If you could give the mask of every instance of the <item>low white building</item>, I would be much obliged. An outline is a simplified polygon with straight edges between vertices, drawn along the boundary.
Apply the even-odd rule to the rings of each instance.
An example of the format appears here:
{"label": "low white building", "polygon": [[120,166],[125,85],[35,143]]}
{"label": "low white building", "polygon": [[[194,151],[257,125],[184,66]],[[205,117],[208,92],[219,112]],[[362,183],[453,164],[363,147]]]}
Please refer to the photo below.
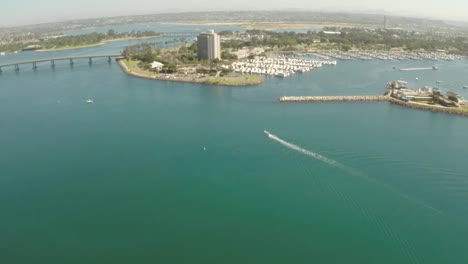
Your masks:
{"label": "low white building", "polygon": [[156,61],[153,61],[153,63],[151,63],[151,68],[154,69],[160,69],[165,65],[161,63]]}

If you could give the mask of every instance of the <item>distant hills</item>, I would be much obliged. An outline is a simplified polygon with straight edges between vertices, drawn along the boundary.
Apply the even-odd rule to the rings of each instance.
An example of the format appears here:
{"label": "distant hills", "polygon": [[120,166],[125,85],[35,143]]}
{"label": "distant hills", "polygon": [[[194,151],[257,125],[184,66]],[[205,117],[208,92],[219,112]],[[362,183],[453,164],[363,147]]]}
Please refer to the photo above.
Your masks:
{"label": "distant hills", "polygon": [[[276,23],[309,23],[313,24],[324,23],[357,24],[371,27],[382,26],[384,22],[384,15],[329,12],[295,11],[224,11],[222,12],[195,12],[140,15],[77,20],[7,28],[0,28],[0,34],[11,33],[31,32],[38,33],[47,33],[64,31],[73,29],[113,25],[139,23],[170,22],[190,22],[217,23],[221,22],[226,23],[242,22],[247,23],[259,23],[263,22]],[[447,23],[441,20],[435,20],[418,18],[391,16],[387,15],[387,26],[390,27],[424,31],[434,29],[438,29],[459,30],[463,28],[468,29],[468,23]]]}

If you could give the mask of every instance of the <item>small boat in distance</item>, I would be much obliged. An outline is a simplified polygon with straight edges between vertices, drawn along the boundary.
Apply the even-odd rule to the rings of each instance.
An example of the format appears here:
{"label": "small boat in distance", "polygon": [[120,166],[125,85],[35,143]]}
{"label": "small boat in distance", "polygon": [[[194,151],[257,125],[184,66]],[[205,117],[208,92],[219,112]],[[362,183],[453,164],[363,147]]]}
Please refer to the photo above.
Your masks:
{"label": "small boat in distance", "polygon": [[269,131],[265,130],[264,131],[264,132],[266,136],[270,136],[271,134]]}
{"label": "small boat in distance", "polygon": [[85,101],[87,102],[85,103],[89,104],[93,104],[95,102],[91,99],[89,99]]}
{"label": "small boat in distance", "polygon": [[467,89],[468,87],[468,86],[463,86],[464,89]]}

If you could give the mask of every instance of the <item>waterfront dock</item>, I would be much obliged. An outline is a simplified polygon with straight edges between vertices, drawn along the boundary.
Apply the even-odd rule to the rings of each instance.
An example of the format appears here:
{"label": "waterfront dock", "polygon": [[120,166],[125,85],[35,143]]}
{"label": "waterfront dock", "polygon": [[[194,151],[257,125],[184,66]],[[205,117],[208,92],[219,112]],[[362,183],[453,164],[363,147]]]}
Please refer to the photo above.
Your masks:
{"label": "waterfront dock", "polygon": [[279,102],[352,102],[373,101],[388,101],[389,96],[285,96],[278,98]]}

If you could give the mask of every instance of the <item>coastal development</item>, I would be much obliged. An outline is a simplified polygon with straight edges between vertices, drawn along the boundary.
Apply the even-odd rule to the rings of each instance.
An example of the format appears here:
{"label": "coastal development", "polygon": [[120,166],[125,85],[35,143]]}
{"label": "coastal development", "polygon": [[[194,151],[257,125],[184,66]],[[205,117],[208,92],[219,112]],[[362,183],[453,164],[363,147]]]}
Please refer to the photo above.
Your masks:
{"label": "coastal development", "polygon": [[[115,55],[107,56],[110,63],[111,57],[115,57],[124,72],[135,77],[157,80],[232,86],[245,86],[261,84],[264,80],[262,76],[272,76],[284,78],[294,75],[307,73],[324,66],[336,66],[339,61],[359,60],[402,61],[420,60],[425,61],[453,61],[466,59],[468,48],[458,42],[449,42],[424,35],[410,34],[401,30],[376,28],[372,29],[344,27],[340,28],[324,28],[319,32],[276,32],[254,29],[238,32],[228,31],[216,32],[212,30],[198,34],[195,40],[191,42],[184,38],[166,41],[170,46],[144,42],[124,48],[121,56]],[[408,89],[404,81],[388,83],[387,88],[392,89],[384,96],[300,96],[296,97],[284,96],[279,98],[279,102],[341,102],[364,101],[386,101],[405,106],[466,115],[464,99],[451,91],[445,97],[436,88],[424,87],[417,90]],[[142,38],[163,36],[165,34],[152,31],[120,33],[110,30],[105,34],[90,34],[82,36],[56,36],[45,39],[41,45],[33,44],[23,48],[34,50],[46,47],[60,49],[92,43],[129,38]],[[3,67],[13,66],[19,72],[19,65],[30,62],[36,70],[38,62],[50,61],[53,68],[55,60],[69,59],[72,65],[74,58],[61,58],[4,64],[0,66],[0,72]],[[418,67],[392,68],[401,71],[415,71],[438,70],[436,66]],[[80,56],[88,57],[91,64],[92,56]]]}

